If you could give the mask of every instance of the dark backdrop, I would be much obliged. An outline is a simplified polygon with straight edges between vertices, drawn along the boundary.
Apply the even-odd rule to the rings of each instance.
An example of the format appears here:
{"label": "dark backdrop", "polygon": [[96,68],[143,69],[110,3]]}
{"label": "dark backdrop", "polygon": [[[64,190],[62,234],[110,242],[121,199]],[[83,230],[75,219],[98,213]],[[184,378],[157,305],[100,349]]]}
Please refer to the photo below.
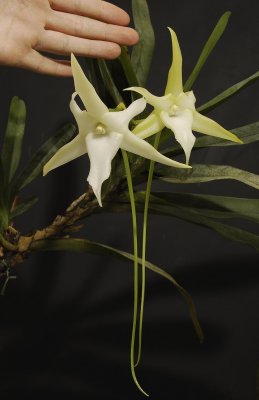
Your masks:
{"label": "dark backdrop", "polygon": [[[111,258],[73,254],[38,254],[16,268],[17,280],[11,282],[4,297],[0,299],[0,391],[2,399],[44,399],[48,396],[64,399],[143,399],[132,382],[129,367],[129,354],[133,293],[132,266]],[[149,241],[147,257],[171,272],[193,295],[206,338],[204,344],[200,345],[194,334],[183,300],[171,285],[152,273],[148,273],[145,315],[143,359],[137,373],[142,384],[154,400],[174,399],[215,400],[251,400],[256,398],[256,372],[258,365],[258,294],[259,284],[258,255],[254,250],[227,240],[206,229],[173,219],[151,216],[149,223]],[[259,39],[257,31],[259,9],[258,0],[239,1],[235,0],[215,1],[202,0],[179,2],[168,0],[149,0],[150,8],[157,38],[154,62],[147,87],[158,94],[162,93],[171,57],[171,48],[167,26],[173,27],[177,32],[183,53],[185,78],[190,72],[203,45],[220,15],[227,10],[233,11],[229,27],[204,68],[194,88],[198,104],[259,69]],[[28,119],[24,152],[26,159],[38,145],[66,122],[72,120],[68,105],[73,88],[72,80],[41,76],[25,71],[0,67],[1,133],[4,129],[10,100],[15,94],[27,101]],[[39,195],[41,201],[32,209],[29,219],[19,218],[17,226],[28,232],[47,223],[75,197],[84,191],[88,165],[85,157],[40,179],[28,189],[28,193]],[[130,215],[108,215],[89,218],[81,236],[96,240],[131,251]],[[258,85],[254,85],[210,115],[228,128],[240,126],[259,119]],[[200,162],[221,162],[259,173],[258,144],[233,149],[204,151],[197,156]],[[258,197],[257,191],[230,181],[175,189],[208,193]],[[129,11],[130,1],[117,1],[115,2]]]}

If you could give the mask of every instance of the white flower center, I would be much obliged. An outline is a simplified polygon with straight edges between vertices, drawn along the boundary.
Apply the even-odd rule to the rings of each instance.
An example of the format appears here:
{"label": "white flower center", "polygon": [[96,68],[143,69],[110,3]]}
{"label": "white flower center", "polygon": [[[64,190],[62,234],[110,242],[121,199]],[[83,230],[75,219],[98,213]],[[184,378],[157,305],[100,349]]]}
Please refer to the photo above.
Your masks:
{"label": "white flower center", "polygon": [[179,115],[183,110],[188,109],[194,111],[195,109],[195,102],[196,100],[194,95],[192,91],[184,93],[181,93],[175,98],[173,100],[169,108],[169,109],[168,113],[170,117],[173,117]]}
{"label": "white flower center", "polygon": [[170,107],[169,114],[170,117],[175,116],[179,113],[180,109],[179,106],[178,106],[175,104],[174,104]]}
{"label": "white flower center", "polygon": [[105,125],[101,124],[103,123],[98,123],[95,128],[95,133],[98,135],[105,135],[107,133]]}

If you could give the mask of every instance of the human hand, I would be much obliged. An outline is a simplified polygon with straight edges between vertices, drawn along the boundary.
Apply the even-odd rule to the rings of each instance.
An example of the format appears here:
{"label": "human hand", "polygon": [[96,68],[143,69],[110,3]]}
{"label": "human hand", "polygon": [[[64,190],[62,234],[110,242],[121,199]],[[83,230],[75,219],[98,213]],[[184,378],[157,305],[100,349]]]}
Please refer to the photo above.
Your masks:
{"label": "human hand", "polygon": [[40,73],[61,76],[71,76],[72,74],[69,61],[52,59],[39,52],[45,52],[60,55],[67,55],[71,53],[84,56],[113,59],[120,55],[120,45],[134,45],[138,40],[138,36],[135,30],[128,27],[129,17],[127,13],[118,7],[105,1],[97,0],[5,0],[0,3],[0,64],[24,68]]}

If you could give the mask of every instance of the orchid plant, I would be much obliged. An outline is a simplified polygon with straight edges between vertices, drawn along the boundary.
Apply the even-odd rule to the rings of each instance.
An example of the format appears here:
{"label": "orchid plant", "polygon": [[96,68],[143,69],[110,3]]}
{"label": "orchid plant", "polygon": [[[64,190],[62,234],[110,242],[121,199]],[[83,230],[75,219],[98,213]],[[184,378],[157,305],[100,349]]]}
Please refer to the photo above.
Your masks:
{"label": "orchid plant", "polygon": [[[70,102],[70,108],[78,127],[71,123],[65,126],[38,149],[25,169],[19,170],[26,115],[26,108],[22,99],[14,98],[11,103],[8,123],[2,146],[0,162],[0,277],[3,281],[3,294],[8,282],[15,277],[12,273],[17,263],[24,262],[31,252],[42,251],[79,251],[97,254],[112,255],[134,263],[134,299],[130,359],[132,377],[140,391],[147,396],[136,378],[136,368],[141,358],[143,317],[144,313],[146,268],[153,271],[171,282],[184,298],[197,336],[202,341],[203,335],[191,296],[169,273],[146,260],[147,222],[149,213],[171,216],[208,228],[230,239],[250,245],[259,251],[259,235],[255,234],[219,220],[238,216],[259,223],[257,210],[259,200],[199,194],[151,191],[152,181],[157,180],[181,184],[208,182],[217,179],[234,179],[259,190],[259,176],[230,166],[189,164],[191,151],[197,151],[201,148],[244,144],[259,140],[258,122],[229,131],[204,114],[229,99],[247,85],[259,79],[259,72],[232,86],[197,109],[192,86],[207,59],[223,33],[230,16],[229,11],[221,17],[206,44],[187,82],[183,84],[181,51],[175,32],[170,28],[173,57],[164,94],[159,97],[152,94],[145,87],[154,48],[154,34],[146,0],[132,0],[135,27],[140,33],[140,41],[130,54],[125,47],[118,61],[112,62],[101,60],[88,60],[88,70],[86,75],[73,54],[71,60],[75,89]],[[91,162],[88,176],[89,188],[79,198],[74,200],[62,215],[58,215],[49,225],[30,234],[24,234],[16,229],[16,217],[29,211],[37,201],[36,196],[23,200],[22,189],[39,176],[65,164],[87,153]],[[86,220],[88,216],[98,213],[131,211],[132,217],[133,239],[133,254],[87,239],[76,238],[77,222]],[[143,212],[142,253],[140,258],[138,252],[137,221],[137,211]],[[176,162],[175,157],[184,152],[186,163]],[[93,84],[101,79],[104,96],[100,94],[98,86]],[[146,184],[146,191],[139,191],[136,186],[140,183]],[[141,266],[141,293],[139,293],[139,266]],[[148,102],[153,108],[150,114],[145,107]],[[86,109],[81,109],[77,101],[78,96]],[[192,131],[207,135],[195,138]],[[121,81],[127,81],[126,86],[121,87]],[[172,143],[172,132],[176,142]]]}

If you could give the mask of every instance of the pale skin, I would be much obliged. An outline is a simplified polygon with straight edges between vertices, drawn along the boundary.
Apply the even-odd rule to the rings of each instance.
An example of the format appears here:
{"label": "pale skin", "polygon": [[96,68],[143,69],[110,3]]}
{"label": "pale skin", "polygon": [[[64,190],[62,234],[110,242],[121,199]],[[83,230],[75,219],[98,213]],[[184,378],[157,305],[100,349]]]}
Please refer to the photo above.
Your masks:
{"label": "pale skin", "polygon": [[133,29],[128,27],[130,20],[128,14],[120,8],[108,2],[100,0],[2,0],[0,4],[0,64],[27,69],[39,73],[65,77],[72,75],[70,62],[66,60],[55,60],[43,53],[67,56],[71,54],[99,58],[114,59],[120,55],[120,45],[134,45],[138,40],[138,33]]}

